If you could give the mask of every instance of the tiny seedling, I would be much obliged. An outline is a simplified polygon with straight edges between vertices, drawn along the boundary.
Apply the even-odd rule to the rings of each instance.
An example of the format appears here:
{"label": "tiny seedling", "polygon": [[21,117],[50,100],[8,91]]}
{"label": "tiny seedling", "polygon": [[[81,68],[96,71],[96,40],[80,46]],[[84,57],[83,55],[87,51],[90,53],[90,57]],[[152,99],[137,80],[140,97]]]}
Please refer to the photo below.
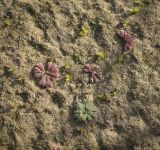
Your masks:
{"label": "tiny seedling", "polygon": [[132,15],[140,13],[141,8],[139,7],[133,7],[135,8],[130,8],[128,11],[128,13]]}
{"label": "tiny seedling", "polygon": [[108,97],[108,95],[104,94],[100,94],[102,95],[98,95],[97,98],[102,101],[106,101]]}
{"label": "tiny seedling", "polygon": [[81,62],[81,59],[83,55],[81,52],[78,52],[74,54],[73,57],[74,61],[79,62]]}
{"label": "tiny seedling", "polygon": [[123,21],[121,22],[123,26],[123,27],[127,27],[129,23],[129,21],[124,19],[125,20],[121,20]]}
{"label": "tiny seedling", "polygon": [[139,6],[143,7],[144,5],[142,1],[140,0],[133,0],[133,2]]}
{"label": "tiny seedling", "polygon": [[141,9],[144,5],[142,1],[140,0],[133,0],[133,1],[137,6],[129,9],[128,12],[128,13],[132,15],[140,13]]}
{"label": "tiny seedling", "polygon": [[97,96],[98,99],[102,101],[105,101],[109,99],[114,97],[115,95],[115,91],[113,91],[113,92],[101,94]]}
{"label": "tiny seedling", "polygon": [[8,18],[6,18],[4,22],[6,26],[10,26],[11,24],[11,20]]}
{"label": "tiny seedling", "polygon": [[105,52],[103,51],[99,51],[97,52],[96,53],[96,57],[101,59],[105,59]]}
{"label": "tiny seedling", "polygon": [[95,107],[93,103],[93,102],[88,101],[84,100],[86,101],[79,100],[81,101],[78,101],[75,107],[74,114],[75,119],[78,121],[83,122],[87,122],[93,120],[93,119],[95,116]]}
{"label": "tiny seedling", "polygon": [[66,74],[65,77],[65,82],[68,82],[72,80],[72,75],[70,74]]}
{"label": "tiny seedling", "polygon": [[82,128],[78,128],[80,127],[74,129],[74,133],[79,134],[77,135],[84,134],[84,129]]}
{"label": "tiny seedling", "polygon": [[123,63],[125,58],[125,55],[121,54],[120,54],[117,59],[117,63]]}
{"label": "tiny seedling", "polygon": [[69,63],[65,63],[63,67],[65,69],[69,69],[70,68],[70,64]]}
{"label": "tiny seedling", "polygon": [[6,66],[4,68],[4,74],[8,77],[13,75],[14,69],[10,67]]}
{"label": "tiny seedling", "polygon": [[19,75],[16,79],[16,82],[20,84],[23,84],[25,82],[24,77],[20,76]]}
{"label": "tiny seedling", "polygon": [[82,38],[83,37],[87,35],[88,35],[89,31],[89,28],[87,26],[83,25],[82,26],[79,34]]}

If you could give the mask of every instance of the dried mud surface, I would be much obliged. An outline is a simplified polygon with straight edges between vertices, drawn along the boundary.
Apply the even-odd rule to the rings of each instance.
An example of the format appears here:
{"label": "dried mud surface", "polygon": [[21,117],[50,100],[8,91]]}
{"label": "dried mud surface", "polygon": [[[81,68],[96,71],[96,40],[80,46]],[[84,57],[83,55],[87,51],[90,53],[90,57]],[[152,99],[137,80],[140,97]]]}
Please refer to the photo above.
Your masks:
{"label": "dried mud surface", "polygon": [[[145,0],[145,4],[140,13],[128,17],[129,24],[126,28],[131,33],[134,38],[134,46],[132,51],[124,52],[120,41],[116,34],[117,31],[122,28],[120,23],[122,19],[126,19],[125,13],[128,8],[133,7],[133,2],[128,0],[1,0],[0,3],[0,150],[51,150],[55,149],[76,150],[160,150],[160,0]],[[41,89],[35,82],[32,75],[32,70],[35,64],[39,62],[46,62],[51,61],[57,64],[60,69],[60,78],[53,83],[53,87],[48,89]],[[73,118],[73,109],[75,97],[85,97],[89,100],[93,100],[96,106],[96,116],[94,120],[86,124],[76,122]],[[82,68],[87,63],[92,63],[100,66],[102,73],[102,79],[95,84],[91,85],[87,84],[88,76],[82,72]],[[89,33],[83,37],[78,36],[82,25],[88,26]],[[105,59],[95,59],[96,52],[102,50],[105,52]],[[113,96],[104,101],[97,99],[97,96],[105,93]],[[66,72],[71,74],[73,78],[71,81],[65,83],[64,78]],[[64,64],[70,64],[70,69],[64,71]]]}

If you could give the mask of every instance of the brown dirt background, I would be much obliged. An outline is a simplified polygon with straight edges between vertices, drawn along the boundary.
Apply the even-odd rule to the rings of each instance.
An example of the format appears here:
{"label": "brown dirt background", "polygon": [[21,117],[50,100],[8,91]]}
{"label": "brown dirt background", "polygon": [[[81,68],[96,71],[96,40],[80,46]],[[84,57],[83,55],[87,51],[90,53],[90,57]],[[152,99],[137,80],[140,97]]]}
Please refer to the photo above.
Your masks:
{"label": "brown dirt background", "polygon": [[[131,0],[1,0],[0,3],[0,150],[51,150],[59,148],[67,150],[160,150],[160,0],[145,0],[145,5],[139,14],[127,17],[129,22],[127,29],[134,37],[134,44],[133,51],[124,53],[122,47],[121,42],[115,33],[122,27],[120,23],[122,19],[126,18],[125,13],[128,8],[135,6]],[[33,78],[31,72],[35,64],[39,62],[47,62],[49,60],[57,64],[60,69],[61,75],[59,79],[55,81],[53,87],[49,89],[42,89],[38,87]],[[93,100],[96,106],[96,117],[91,123],[77,123],[73,118],[73,112],[74,100],[77,95],[83,97]],[[82,67],[87,63],[92,63],[97,64],[101,67],[102,75],[102,80],[92,85],[87,84],[88,76],[82,73]],[[67,71],[73,76],[73,80],[69,82],[64,82],[64,76],[66,72],[63,68],[65,63],[69,63],[71,67]],[[89,26],[89,34],[84,37],[78,37],[79,31],[82,25]],[[97,99],[97,95],[115,92],[113,97],[105,101],[101,101]],[[106,53],[105,60],[96,60],[95,55],[98,50],[102,50]],[[5,66],[13,69],[13,74],[8,77],[5,73]],[[120,56],[124,57],[123,62],[116,61]],[[7,18],[9,21],[8,26],[6,22]]]}

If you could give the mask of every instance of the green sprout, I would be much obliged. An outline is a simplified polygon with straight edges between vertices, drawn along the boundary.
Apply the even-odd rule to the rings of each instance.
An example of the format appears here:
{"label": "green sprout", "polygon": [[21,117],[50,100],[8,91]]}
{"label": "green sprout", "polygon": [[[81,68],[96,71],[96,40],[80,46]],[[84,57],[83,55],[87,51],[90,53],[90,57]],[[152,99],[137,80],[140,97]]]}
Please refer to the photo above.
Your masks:
{"label": "green sprout", "polygon": [[13,69],[12,68],[8,68],[7,72],[8,70],[8,73],[13,73]]}
{"label": "green sprout", "polygon": [[128,13],[134,15],[134,14],[138,14],[140,12],[141,8],[139,7],[133,7],[135,8],[130,8],[128,11]]}
{"label": "green sprout", "polygon": [[74,129],[74,132],[77,134],[84,134],[85,133],[83,128],[80,128],[78,127]]}
{"label": "green sprout", "polygon": [[122,25],[125,27],[127,27],[129,23],[129,21],[124,19],[123,21],[122,19]]}
{"label": "green sprout", "polygon": [[123,63],[125,59],[125,55],[121,54],[120,54],[117,59],[117,63]]}
{"label": "green sprout", "polygon": [[86,122],[93,120],[93,119],[95,116],[95,107],[93,103],[94,102],[86,101],[87,100],[83,101],[81,100],[77,102],[74,112],[74,116],[77,121]]}
{"label": "green sprout", "polygon": [[63,69],[69,69],[70,68],[70,64],[66,63],[65,63],[63,67],[65,68]]}
{"label": "green sprout", "polygon": [[20,76],[19,75],[16,79],[17,83],[22,84],[25,82],[24,77]]}
{"label": "green sprout", "polygon": [[144,6],[143,2],[140,0],[133,0],[134,3],[142,7]]}
{"label": "green sprout", "polygon": [[115,90],[114,92],[106,93],[108,94],[104,93],[106,94],[101,94],[97,96],[98,99],[102,101],[105,101],[115,96]]}
{"label": "green sprout", "polygon": [[9,76],[13,75],[14,69],[6,66],[4,68],[4,74],[7,76]]}
{"label": "green sprout", "polygon": [[86,34],[87,36],[89,32],[89,28],[88,27],[83,25],[81,28],[79,35],[82,37],[86,36]]}
{"label": "green sprout", "polygon": [[133,0],[133,1],[137,6],[129,9],[128,12],[128,13],[132,15],[137,14],[141,11],[141,9],[144,5],[142,1],[140,0]]}
{"label": "green sprout", "polygon": [[65,77],[65,81],[68,82],[72,80],[72,75],[68,74],[66,74]]}
{"label": "green sprout", "polygon": [[76,62],[80,61],[81,63],[81,57],[83,56],[82,52],[76,52],[78,53],[74,53],[73,58]]}
{"label": "green sprout", "polygon": [[6,18],[4,22],[6,26],[10,26],[11,25],[11,21],[8,17],[7,20]]}
{"label": "green sprout", "polygon": [[105,52],[103,51],[100,51],[96,52],[96,57],[99,58],[104,59],[105,57]]}

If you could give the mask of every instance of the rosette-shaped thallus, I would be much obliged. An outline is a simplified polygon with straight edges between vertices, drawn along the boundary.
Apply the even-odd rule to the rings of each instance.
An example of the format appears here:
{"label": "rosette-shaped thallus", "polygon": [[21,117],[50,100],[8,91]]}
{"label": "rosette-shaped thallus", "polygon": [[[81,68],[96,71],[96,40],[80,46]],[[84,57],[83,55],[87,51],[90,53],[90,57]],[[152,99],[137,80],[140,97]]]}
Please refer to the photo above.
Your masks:
{"label": "rosette-shaped thallus", "polygon": [[86,64],[84,68],[83,69],[84,72],[89,74],[90,80],[89,78],[89,83],[94,83],[100,80],[100,76],[99,67],[95,65]]}
{"label": "rosette-shaped thallus", "polygon": [[59,71],[56,65],[51,62],[48,62],[46,65],[46,67],[43,63],[39,63],[35,65],[33,73],[34,73],[34,77],[37,81],[39,86],[43,87],[44,88],[51,87],[52,85],[52,81],[57,78],[59,77]]}
{"label": "rosette-shaped thallus", "polygon": [[123,40],[124,44],[124,50],[126,51],[131,49],[133,45],[133,39],[126,31],[122,30],[118,32],[118,36]]}

